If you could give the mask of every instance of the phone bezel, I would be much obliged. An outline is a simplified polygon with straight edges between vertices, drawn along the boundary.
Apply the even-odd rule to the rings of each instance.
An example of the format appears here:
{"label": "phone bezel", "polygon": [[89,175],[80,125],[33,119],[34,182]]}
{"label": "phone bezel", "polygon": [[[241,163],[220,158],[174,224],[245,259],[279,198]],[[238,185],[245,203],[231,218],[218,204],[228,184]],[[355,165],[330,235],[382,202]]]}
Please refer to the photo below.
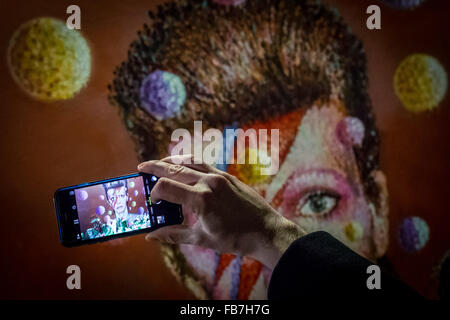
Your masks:
{"label": "phone bezel", "polygon": [[[178,210],[178,215],[174,215],[177,220],[172,220],[163,225],[154,225],[149,228],[125,232],[98,238],[81,240],[83,239],[76,240],[68,239],[64,236],[64,232],[67,228],[64,227],[63,219],[63,215],[67,216],[71,213],[61,211],[67,211],[61,208],[61,195],[65,193],[69,194],[70,191],[81,188],[104,183],[111,181],[126,179],[141,176],[143,177],[148,175],[144,173],[134,173],[132,174],[96,181],[84,183],[67,187],[63,187],[56,190],[53,197],[54,204],[56,211],[60,241],[64,247],[74,247],[86,244],[92,244],[120,238],[127,237],[138,234],[151,232],[162,227],[176,224],[180,224],[184,221],[184,217],[182,213],[182,206],[178,204],[174,204]],[[146,204],[148,209],[150,210],[147,203]]]}

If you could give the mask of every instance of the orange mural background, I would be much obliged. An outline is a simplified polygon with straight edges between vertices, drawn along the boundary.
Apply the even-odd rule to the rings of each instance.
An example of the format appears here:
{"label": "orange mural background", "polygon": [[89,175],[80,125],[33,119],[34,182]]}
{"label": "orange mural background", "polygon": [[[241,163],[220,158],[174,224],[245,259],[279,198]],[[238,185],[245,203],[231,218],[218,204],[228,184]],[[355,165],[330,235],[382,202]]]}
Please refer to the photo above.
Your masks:
{"label": "orange mural background", "polygon": [[[92,74],[87,86],[73,99],[61,102],[45,103],[31,99],[14,83],[6,63],[8,40],[21,23],[36,17],[50,16],[66,20],[69,1],[16,1],[1,2],[0,55],[0,93],[2,104],[0,111],[2,168],[1,199],[3,216],[1,238],[2,260],[1,264],[2,284],[1,299],[182,299],[193,298],[192,294],[180,285],[165,266],[156,243],[147,243],[141,235],[98,244],[68,249],[60,244],[52,197],[56,188],[135,172],[138,162],[134,147],[115,109],[107,101],[107,84],[112,80],[114,68],[126,57],[128,46],[147,19],[147,11],[163,1],[138,0],[124,1],[77,1],[82,13],[82,33],[89,43],[92,56]],[[450,100],[448,94],[437,110],[421,114],[412,114],[404,110],[393,89],[393,74],[399,63],[410,53],[427,53],[438,59],[446,70],[450,70],[450,40],[445,31],[450,30],[449,1],[429,0],[413,11],[394,10],[376,1],[328,0],[330,4],[336,7],[357,36],[363,41],[368,60],[369,90],[381,135],[381,168],[387,174],[390,197],[390,244],[387,256],[400,278],[427,297],[436,298],[437,282],[432,276],[433,269],[450,246],[450,166],[449,122],[450,116]],[[405,253],[398,244],[397,237],[401,221],[408,216],[420,216],[429,224],[430,238],[426,246],[417,253]],[[370,31],[366,27],[366,7],[376,3],[382,8],[382,29]],[[66,267],[73,264],[80,265],[82,272],[82,290],[67,290],[66,285]]]}

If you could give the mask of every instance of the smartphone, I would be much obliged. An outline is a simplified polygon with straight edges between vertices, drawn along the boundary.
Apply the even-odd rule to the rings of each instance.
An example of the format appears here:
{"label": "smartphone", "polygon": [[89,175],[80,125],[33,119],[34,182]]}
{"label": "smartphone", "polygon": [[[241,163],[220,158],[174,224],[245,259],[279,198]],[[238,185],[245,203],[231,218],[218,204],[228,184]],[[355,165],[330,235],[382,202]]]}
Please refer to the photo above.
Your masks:
{"label": "smartphone", "polygon": [[150,192],[158,180],[156,176],[143,173],[137,173],[129,175],[57,189],[54,195],[54,200],[61,242],[64,246],[69,247],[93,243],[136,234],[153,231],[164,226],[183,223],[183,217],[181,205],[168,202],[163,200],[153,203],[150,196]]}

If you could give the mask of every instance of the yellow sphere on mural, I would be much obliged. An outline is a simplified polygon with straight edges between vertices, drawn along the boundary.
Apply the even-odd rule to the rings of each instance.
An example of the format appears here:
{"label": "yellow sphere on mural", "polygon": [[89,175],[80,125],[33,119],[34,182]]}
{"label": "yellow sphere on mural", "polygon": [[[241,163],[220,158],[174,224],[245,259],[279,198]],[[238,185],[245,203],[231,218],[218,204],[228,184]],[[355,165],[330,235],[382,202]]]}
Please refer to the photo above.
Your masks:
{"label": "yellow sphere on mural", "polygon": [[33,97],[42,100],[49,101],[70,99],[84,87],[89,79],[91,68],[91,57],[88,44],[79,31],[69,29],[63,21],[52,18],[43,17],[34,19],[21,25],[11,38],[8,50],[8,64],[13,77],[20,87]]}
{"label": "yellow sphere on mural", "polygon": [[345,226],[344,231],[347,238],[349,240],[352,242],[359,240],[363,237],[364,230],[360,223],[353,221]]}
{"label": "yellow sphere on mural", "polygon": [[267,153],[266,153],[254,148],[246,148],[245,155],[240,157],[236,166],[237,177],[242,181],[246,183],[251,185],[265,182],[271,176],[262,174],[261,170],[269,165],[271,160]]}
{"label": "yellow sphere on mural", "polygon": [[409,111],[414,112],[421,112],[434,109],[438,106],[445,96],[447,89],[447,75],[445,70],[438,60],[431,56],[423,54],[412,54],[404,59],[397,68],[394,77],[394,82],[395,92],[405,108]]}

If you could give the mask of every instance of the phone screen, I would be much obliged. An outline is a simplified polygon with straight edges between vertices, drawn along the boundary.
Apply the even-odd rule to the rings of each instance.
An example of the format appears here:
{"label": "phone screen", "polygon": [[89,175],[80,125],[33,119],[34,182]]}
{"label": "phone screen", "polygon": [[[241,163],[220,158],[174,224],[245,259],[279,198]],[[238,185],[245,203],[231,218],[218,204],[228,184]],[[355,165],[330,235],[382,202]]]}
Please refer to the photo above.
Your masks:
{"label": "phone screen", "polygon": [[64,245],[71,246],[101,241],[142,232],[148,232],[163,226],[182,223],[183,219],[180,205],[164,201],[152,202],[150,192],[159,178],[152,175],[138,173],[127,176],[84,184],[60,189],[55,194],[55,205],[57,212],[61,240]]}

